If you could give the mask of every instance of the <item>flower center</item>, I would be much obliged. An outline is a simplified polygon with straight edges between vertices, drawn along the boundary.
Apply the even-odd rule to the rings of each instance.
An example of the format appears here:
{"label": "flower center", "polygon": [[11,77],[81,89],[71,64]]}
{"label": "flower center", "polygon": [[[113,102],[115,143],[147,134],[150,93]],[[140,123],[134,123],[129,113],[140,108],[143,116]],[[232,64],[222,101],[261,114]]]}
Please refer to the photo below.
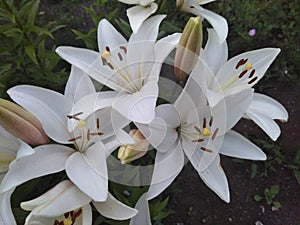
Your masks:
{"label": "flower center", "polygon": [[74,225],[76,221],[77,218],[81,216],[82,212],[82,209],[78,209],[80,210],[68,212],[64,214],[64,219],[61,221],[55,220],[53,225]]}
{"label": "flower center", "polygon": [[185,127],[184,125],[180,130],[180,131],[184,136],[188,137],[191,142],[198,143],[200,143],[200,149],[207,152],[214,152],[206,147],[205,147],[209,139],[214,140],[219,130],[219,128],[216,128],[212,133],[213,117],[210,117],[209,123],[207,125],[207,122],[206,117],[203,117],[202,126],[198,127],[200,126],[194,125],[191,129],[191,126],[189,125]]}
{"label": "flower center", "polygon": [[73,131],[75,135],[75,137],[68,140],[70,142],[74,142],[75,147],[78,151],[83,152],[89,147],[93,144],[95,143],[97,137],[103,135],[103,132],[100,132],[100,119],[96,117],[96,122],[95,124],[96,130],[92,132],[90,128],[88,128],[87,123],[83,120],[77,117],[82,114],[82,113],[83,112],[72,115],[71,115],[66,116],[70,119],[76,120],[77,124]]}
{"label": "flower center", "polygon": [[230,76],[228,81],[224,84],[223,84],[219,90],[220,91],[222,91],[230,87],[233,87],[239,84],[240,82],[245,83],[252,86],[252,85],[258,78],[255,74],[256,71],[252,64],[250,62],[249,63],[247,58],[243,59],[240,59],[236,64],[235,68],[233,72]]}
{"label": "flower center", "polygon": [[117,50],[117,52],[112,52],[109,47],[110,46],[106,46],[106,49],[102,52],[101,57],[103,65],[107,66],[109,69],[115,72],[114,77],[116,74],[117,78],[117,79],[112,80],[114,83],[123,88],[128,92],[130,93],[134,93],[140,90],[141,86],[142,83],[135,80],[135,76],[133,75],[128,67],[126,60],[127,58],[127,48],[124,46],[120,46]]}

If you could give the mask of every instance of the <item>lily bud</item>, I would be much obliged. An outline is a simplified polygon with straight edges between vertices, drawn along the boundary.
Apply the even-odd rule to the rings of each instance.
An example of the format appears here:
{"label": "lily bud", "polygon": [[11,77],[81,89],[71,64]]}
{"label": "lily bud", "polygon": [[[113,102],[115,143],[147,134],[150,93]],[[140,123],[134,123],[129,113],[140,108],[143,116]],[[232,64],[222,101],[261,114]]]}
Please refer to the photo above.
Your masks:
{"label": "lily bud", "polygon": [[180,40],[176,50],[174,65],[174,72],[176,80],[180,81],[184,80],[193,69],[199,55],[202,44],[203,35],[202,32],[202,23],[200,17],[191,17],[187,23],[184,29]]}
{"label": "lily bud", "polygon": [[20,139],[29,144],[36,145],[45,144],[49,142],[48,136],[45,133],[43,129],[41,124],[37,118],[29,112],[20,106],[12,102],[0,98],[0,125],[10,133],[14,136]]}
{"label": "lily bud", "polygon": [[135,140],[135,144],[133,145],[124,145],[119,148],[118,155],[118,159],[120,159],[121,163],[124,164],[128,163],[140,158],[146,154],[148,149],[149,143],[138,129],[134,129],[130,131],[129,135]]}

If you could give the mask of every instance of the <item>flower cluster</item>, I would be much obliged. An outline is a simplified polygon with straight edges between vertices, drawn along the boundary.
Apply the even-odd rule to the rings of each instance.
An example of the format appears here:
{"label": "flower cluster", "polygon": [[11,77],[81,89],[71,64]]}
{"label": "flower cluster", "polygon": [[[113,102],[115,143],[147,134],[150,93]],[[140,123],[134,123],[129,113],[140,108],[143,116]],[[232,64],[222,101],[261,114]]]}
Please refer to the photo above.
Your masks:
{"label": "flower cluster", "polygon": [[[255,92],[253,87],[263,76],[281,50],[274,48],[267,48],[246,52],[229,59],[226,40],[228,29],[226,19],[200,6],[211,1],[181,0],[175,1],[179,10],[197,15],[188,22],[182,34],[176,33],[157,40],[160,25],[166,15],[152,15],[160,6],[153,0],[119,1],[134,6],[128,9],[127,13],[133,32],[128,41],[105,19],[101,20],[98,27],[98,48],[99,52],[75,47],[59,47],[55,50],[61,57],[72,65],[71,72],[63,94],[41,87],[26,85],[16,86],[8,90],[8,94],[17,104],[0,102],[0,156],[1,180],[0,191],[0,225],[16,224],[11,208],[10,197],[16,187],[32,179],[64,171],[66,175],[65,179],[37,198],[21,203],[21,208],[30,212],[24,224],[31,225],[35,224],[64,225],[78,224],[92,225],[92,206],[103,216],[117,220],[130,220],[131,225],[151,224],[148,201],[156,197],[170,185],[181,171],[185,163],[189,161],[207,186],[226,202],[230,201],[229,187],[226,176],[220,164],[220,154],[249,160],[265,160],[266,156],[260,148],[232,129],[242,117],[252,120],[275,141],[280,134],[280,129],[274,120],[286,121],[288,117],[287,110],[279,103],[270,97]],[[129,163],[146,155],[151,146],[156,150],[155,161],[148,191],[141,196],[134,209],[121,202],[109,192],[109,172],[108,159],[118,149],[117,156],[121,164]],[[208,39],[203,49],[201,17],[207,20],[214,27],[208,30]],[[174,75],[171,71],[167,77],[172,79],[164,78],[162,68],[167,61],[174,61]],[[100,83],[108,88],[104,90],[97,90],[94,83]],[[168,85],[162,85],[166,79]]]}

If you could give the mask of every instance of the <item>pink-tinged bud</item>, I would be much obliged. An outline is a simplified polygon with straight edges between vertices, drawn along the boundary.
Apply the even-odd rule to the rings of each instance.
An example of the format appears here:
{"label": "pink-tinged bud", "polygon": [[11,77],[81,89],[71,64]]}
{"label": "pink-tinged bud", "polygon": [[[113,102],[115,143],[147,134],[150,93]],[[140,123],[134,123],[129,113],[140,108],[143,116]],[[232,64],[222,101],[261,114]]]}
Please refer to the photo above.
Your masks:
{"label": "pink-tinged bud", "polygon": [[34,145],[39,145],[48,143],[49,141],[48,137],[45,133],[39,120],[29,112],[15,103],[2,99],[0,99],[0,125],[6,129],[10,133],[14,136],[20,139],[29,144]]}
{"label": "pink-tinged bud", "polygon": [[133,145],[124,145],[119,148],[118,153],[118,159],[119,157],[121,163],[124,164],[130,163],[131,162],[135,160],[140,158],[146,154],[148,149],[149,143],[138,129],[134,129],[130,131],[129,135],[135,140],[135,144]]}
{"label": "pink-tinged bud", "polygon": [[174,72],[176,80],[181,81],[185,79],[190,73],[194,67],[198,57],[199,57],[200,51],[202,44],[203,35],[202,32],[202,23],[200,17],[191,17],[187,23],[184,29],[180,40],[176,50],[174,65]]}

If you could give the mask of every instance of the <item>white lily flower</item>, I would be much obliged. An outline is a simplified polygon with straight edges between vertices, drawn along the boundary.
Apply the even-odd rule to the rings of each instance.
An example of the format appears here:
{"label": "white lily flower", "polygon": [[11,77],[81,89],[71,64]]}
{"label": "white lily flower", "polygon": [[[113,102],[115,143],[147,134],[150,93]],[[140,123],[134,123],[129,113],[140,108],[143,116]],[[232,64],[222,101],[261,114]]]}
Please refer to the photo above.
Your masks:
{"label": "white lily flower", "polygon": [[148,193],[144,193],[139,199],[135,206],[135,209],[139,210],[138,211],[137,215],[136,215],[130,220],[130,224],[128,225],[142,225],[140,224],[147,225],[152,225],[151,220],[149,206],[147,198],[146,200],[147,194]]}
{"label": "white lily flower", "polygon": [[[33,153],[33,150],[26,144],[20,140],[17,139],[0,126],[0,183],[5,175],[9,169],[10,165],[14,163],[14,160]],[[12,188],[4,192],[0,192],[0,225],[16,225],[16,221],[12,212],[10,199],[15,187]]]}
{"label": "white lily flower", "polygon": [[[120,141],[132,143],[132,140],[121,128],[127,125],[128,121],[118,113],[112,111],[110,105],[116,93],[110,92],[96,93],[89,77],[84,75],[79,69],[73,68],[66,90],[65,95],[46,89],[38,87],[25,85],[12,88],[8,92],[12,99],[32,113],[40,120],[47,135],[55,141],[62,144],[74,144],[74,148],[61,145],[53,144],[39,146],[34,149],[35,153],[29,156],[20,158],[11,168],[3,180],[0,191],[6,191],[13,186],[19,185],[31,179],[65,170],[70,180],[95,201],[106,201],[108,193],[108,183],[106,159],[113,149],[107,149],[103,141],[117,135]],[[113,117],[114,128],[112,122],[112,115]]]}
{"label": "white lily flower", "polygon": [[120,2],[125,3],[131,5],[136,5],[128,9],[127,10],[127,14],[129,21],[131,27],[134,33],[137,33],[143,22],[151,15],[157,10],[158,6],[155,2],[155,0],[119,0]]}
{"label": "white lily flower", "polygon": [[165,59],[178,42],[181,34],[174,34],[162,39],[156,43],[159,25],[165,16],[159,15],[146,20],[136,34],[132,34],[128,41],[105,19],[101,20],[98,27],[98,45],[100,53],[98,52],[85,49],[70,47],[57,47],[56,52],[64,59],[82,70],[97,81],[118,92],[112,107],[131,121],[146,123],[150,122],[154,117],[154,110],[158,94],[158,78],[160,71],[161,65]]}
{"label": "white lily flower", "polygon": [[95,202],[74,185],[71,181],[66,180],[61,182],[47,192],[35,199],[21,203],[21,207],[26,210],[32,212],[26,217],[25,225],[58,225],[62,224],[67,225],[92,225],[92,209],[90,203],[93,204],[99,213],[106,217],[117,220],[125,220],[137,215],[137,210],[131,208],[118,201],[110,194],[108,194],[108,199],[103,202]]}
{"label": "white lily flower", "polygon": [[[268,68],[279,53],[281,49],[270,48],[266,48],[248,52],[239,55],[227,61],[228,54],[228,50],[226,42],[221,45],[217,43],[217,33],[212,29],[208,29],[209,36],[208,41],[203,51],[201,51],[201,56],[209,66],[212,72],[211,72],[206,81],[202,82],[208,86],[202,88],[207,88],[208,101],[213,105],[214,104],[225,95],[239,91],[240,89],[253,87],[264,75]],[[278,119],[282,121],[287,121],[288,117],[288,114],[285,108],[275,100],[267,96],[255,93],[252,101],[244,117],[252,120],[259,126],[274,140],[276,140],[280,134],[280,128],[274,121],[274,119]]]}
{"label": "white lily flower", "polygon": [[[203,61],[202,63],[197,63],[187,82],[187,83],[181,94],[173,105],[167,104],[156,107],[156,118],[148,125],[136,123],[137,127],[143,134],[149,142],[157,151],[151,185],[148,191],[147,198],[149,200],[155,197],[170,185],[183,168],[184,162],[184,155],[186,155],[204,182],[224,200],[229,202],[229,190],[226,177],[222,169],[219,165],[219,151],[222,150],[222,154],[232,155],[243,158],[248,157],[264,159],[266,157],[259,148],[254,145],[247,142],[241,137],[235,138],[235,143],[239,143],[241,149],[245,148],[251,152],[245,154],[244,151],[236,152],[235,145],[231,148],[223,145],[223,139],[228,139],[227,134],[243,115],[249,106],[253,96],[253,90],[249,88],[236,93],[225,96],[223,101],[219,101],[214,107],[209,107],[201,89],[201,81],[200,76],[206,76],[205,72],[209,69]],[[199,73],[201,67],[202,74]]]}
{"label": "white lily flower", "polygon": [[206,19],[212,26],[216,31],[218,36],[218,43],[222,43],[226,40],[228,32],[228,25],[226,19],[219,15],[209,10],[205,9],[200,6],[216,0],[176,0],[176,4],[180,11],[191,13],[195,15],[200,16]]}

